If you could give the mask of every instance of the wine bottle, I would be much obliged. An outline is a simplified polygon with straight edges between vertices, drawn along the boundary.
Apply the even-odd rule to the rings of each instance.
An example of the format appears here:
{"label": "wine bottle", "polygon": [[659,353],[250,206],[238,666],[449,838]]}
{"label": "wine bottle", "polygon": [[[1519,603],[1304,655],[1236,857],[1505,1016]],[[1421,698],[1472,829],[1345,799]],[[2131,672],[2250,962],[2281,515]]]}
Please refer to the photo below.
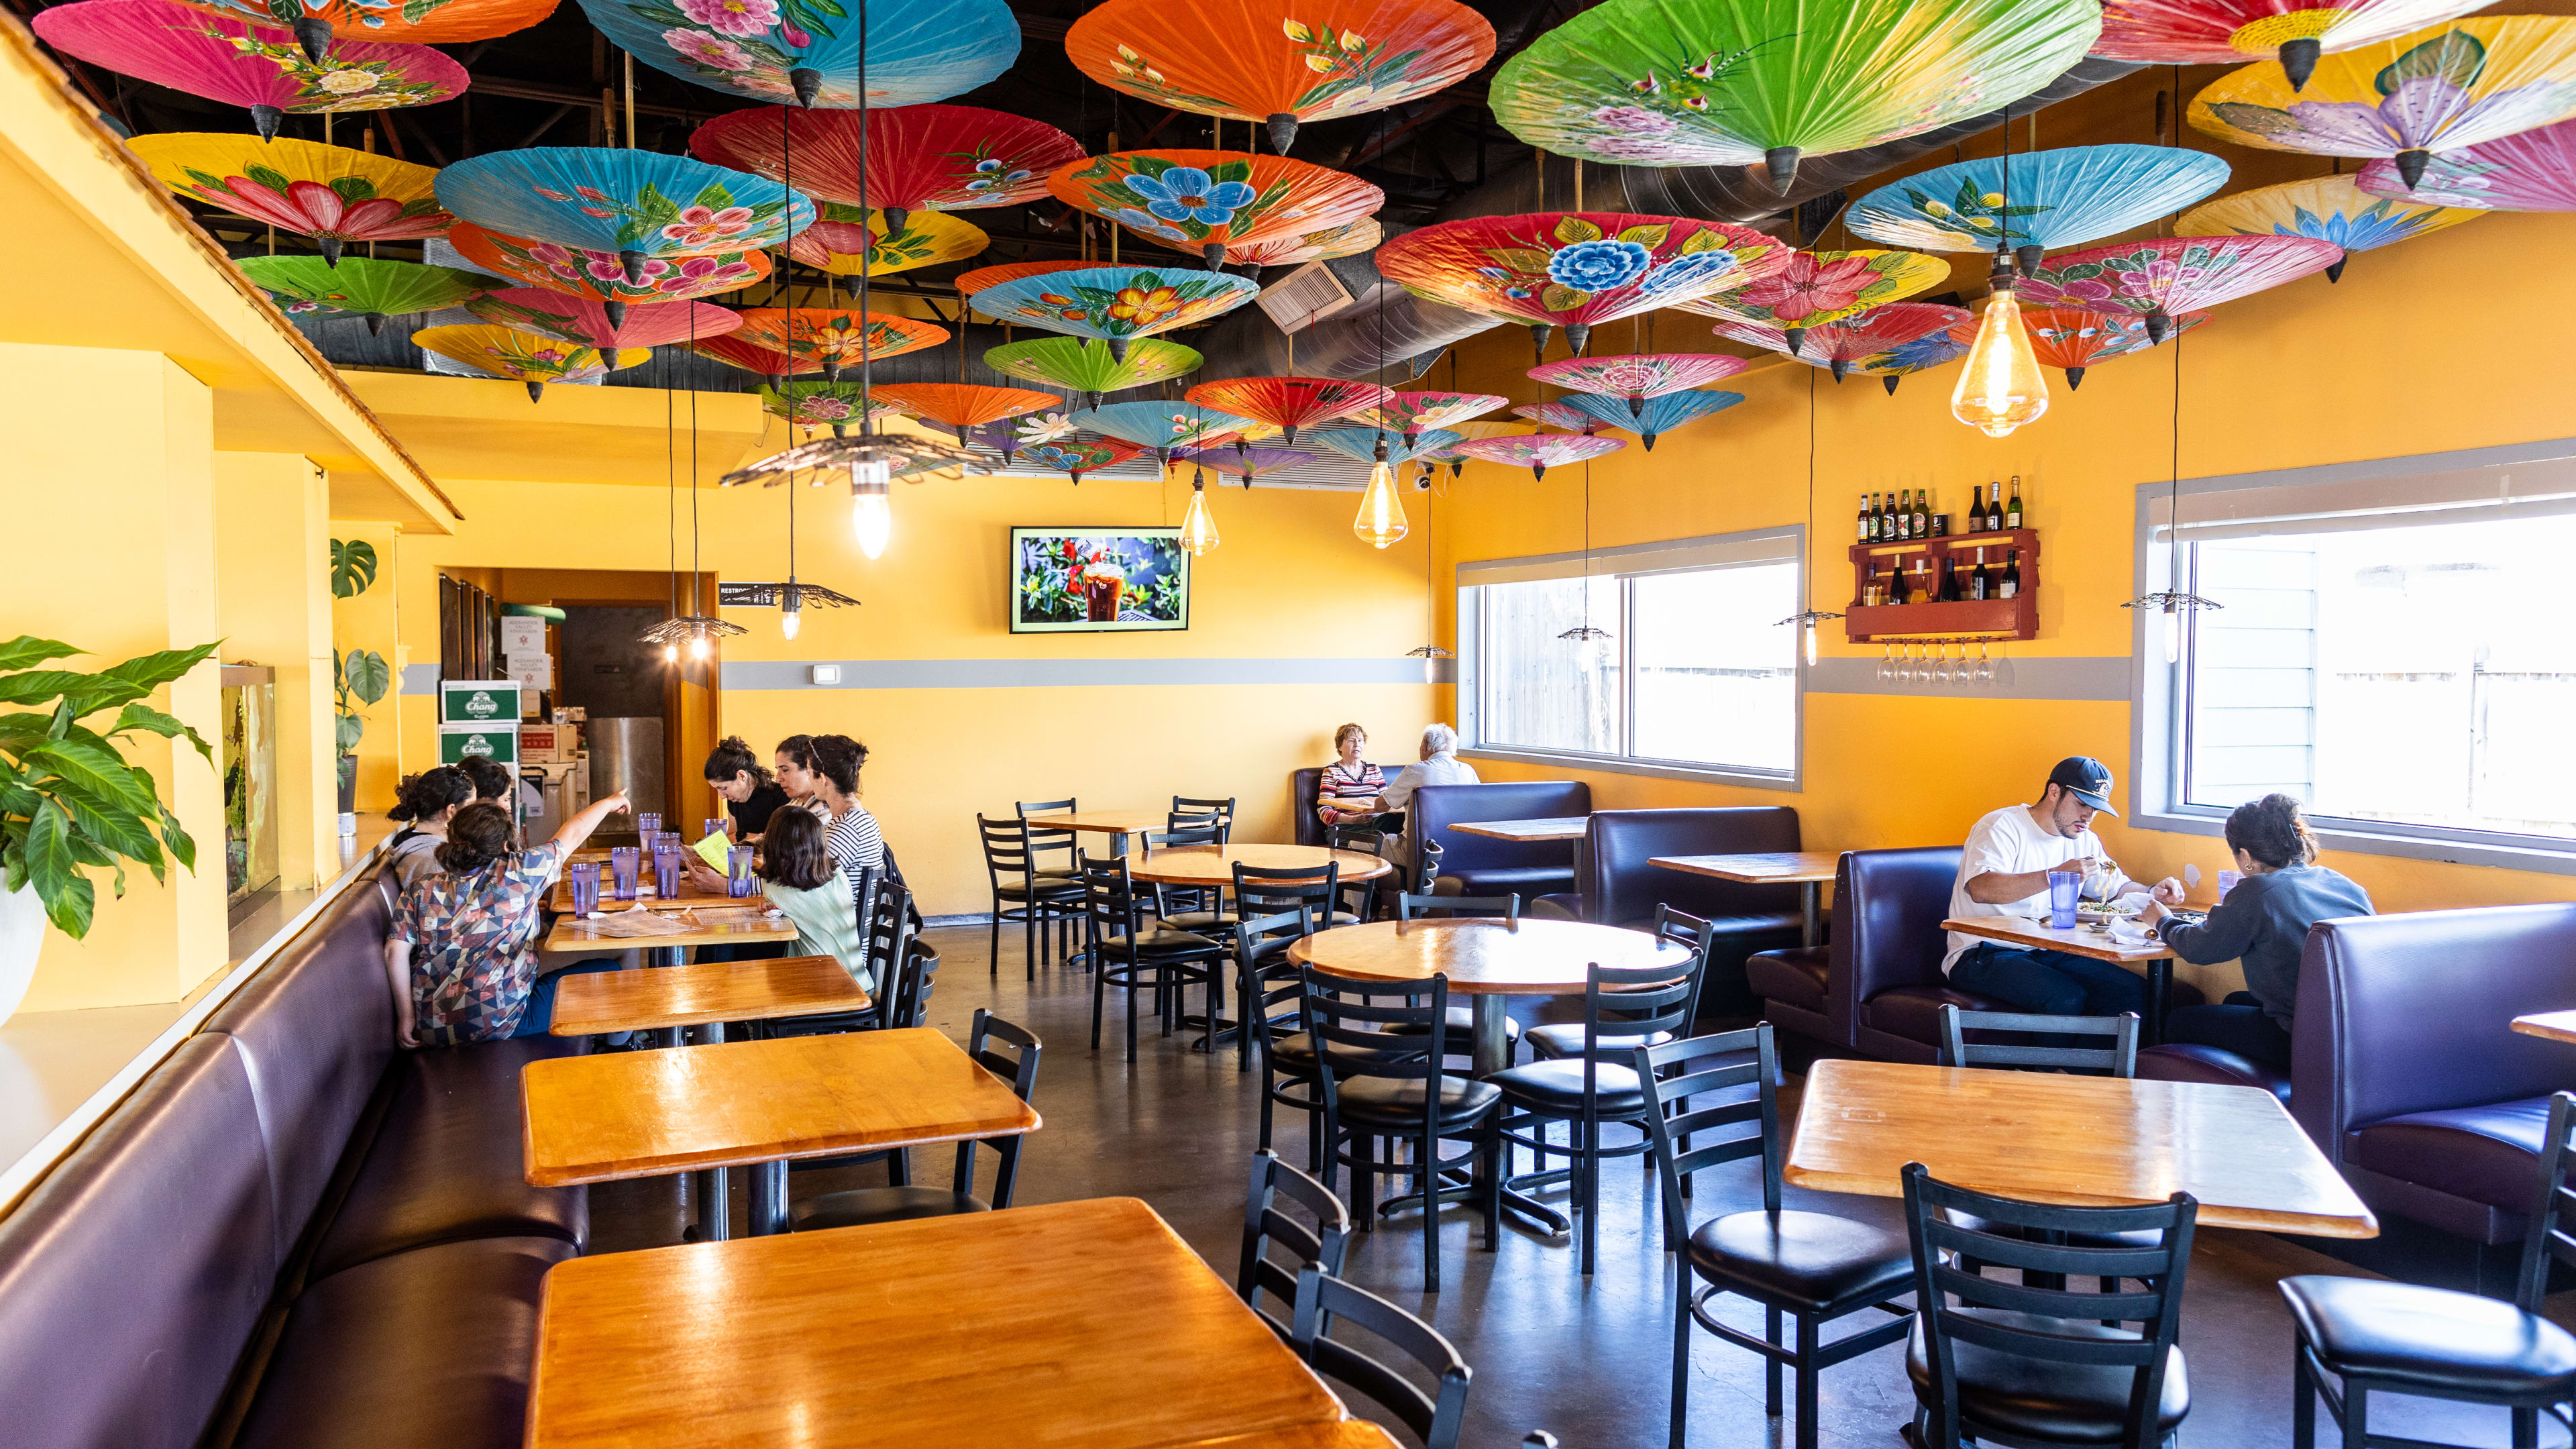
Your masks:
{"label": "wine bottle", "polygon": [[1982,485],[1972,488],[1972,505],[1965,517],[1963,532],[1972,533],[1983,531],[1983,520],[1984,508]]}
{"label": "wine bottle", "polygon": [[1940,580],[1936,599],[1942,602],[1954,602],[1960,599],[1960,586],[1954,562],[1945,554],[1940,563]]}
{"label": "wine bottle", "polygon": [[2009,551],[2007,563],[2002,575],[1999,597],[2007,599],[2018,597],[2020,588],[2020,577],[2018,567],[2018,549]]}
{"label": "wine bottle", "polygon": [[1988,580],[1983,548],[1977,551],[1976,559],[1968,577],[1967,596],[1970,601],[1982,601],[1988,597]]}
{"label": "wine bottle", "polygon": [[1870,495],[1865,492],[1862,496],[1857,518],[1857,540],[1862,543],[1867,543],[1870,539]]}
{"label": "wine bottle", "polygon": [[1892,560],[1891,575],[1888,599],[1891,604],[1901,605],[1910,602],[1902,559]]}
{"label": "wine bottle", "polygon": [[1916,491],[1911,518],[1912,536],[1918,540],[1930,537],[1930,514],[1929,489]]}
{"label": "wine bottle", "polygon": [[2023,527],[2023,505],[2018,475],[2013,475],[2011,499],[2005,511],[2004,526],[2009,529],[2017,530]]}
{"label": "wine bottle", "polygon": [[2000,479],[1990,483],[1987,507],[1982,529],[1989,532],[2000,531],[2003,525],[2003,493]]}

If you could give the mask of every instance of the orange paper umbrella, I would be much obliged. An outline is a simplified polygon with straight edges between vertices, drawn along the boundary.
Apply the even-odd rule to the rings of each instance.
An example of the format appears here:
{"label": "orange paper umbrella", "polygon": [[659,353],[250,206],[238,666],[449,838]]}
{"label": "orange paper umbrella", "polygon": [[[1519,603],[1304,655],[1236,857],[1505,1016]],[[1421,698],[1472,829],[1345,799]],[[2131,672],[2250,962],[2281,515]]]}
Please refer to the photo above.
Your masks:
{"label": "orange paper umbrella", "polygon": [[461,222],[450,228],[446,239],[474,265],[530,286],[605,303],[603,311],[611,326],[622,326],[628,303],[688,300],[736,290],[766,276],[772,267],[767,254],[757,251],[721,253],[687,258],[648,258],[643,262],[641,283],[628,282],[623,262],[615,253],[583,250],[492,232]]}
{"label": "orange paper umbrella", "polygon": [[1066,51],[1077,67],[1100,84],[1175,110],[1267,124],[1276,151],[1289,151],[1299,122],[1360,114],[1409,102],[1481,70],[1496,50],[1496,31],[1479,13],[1453,0],[1245,0],[1229,5],[1187,0],[1104,0],[1070,28]]}
{"label": "orange paper umbrella", "polygon": [[740,339],[749,345],[815,361],[822,366],[828,378],[837,380],[841,367],[861,362],[862,355],[874,362],[943,343],[951,334],[937,325],[905,318],[864,314],[854,309],[817,308],[783,309],[762,308],[744,311]]}
{"label": "orange paper umbrella", "polygon": [[[925,104],[875,110],[759,108],[724,115],[698,128],[689,142],[692,153],[707,161],[791,184],[817,198],[889,212],[898,232],[910,211],[950,211],[1030,202],[1045,196],[1047,174],[1083,156],[1082,145],[1050,124],[1005,112],[958,105]],[[864,175],[860,132],[866,130]]]}
{"label": "orange paper umbrella", "polygon": [[1211,268],[1231,260],[1232,249],[1353,225],[1369,217],[1385,202],[1382,190],[1353,176],[1279,156],[1204,150],[1174,150],[1104,155],[1063,167],[1048,177],[1048,191],[1065,204],[1114,220],[1134,233],[1176,250],[1199,253]]}
{"label": "orange paper umbrella", "polygon": [[961,295],[971,298],[977,293],[1003,283],[1028,277],[1088,268],[1096,264],[1086,260],[1076,260],[1028,262],[1000,264],[973,269],[960,274],[954,283]]}
{"label": "orange paper umbrella", "polygon": [[1229,378],[1201,384],[1184,393],[1188,401],[1278,428],[1286,442],[1293,445],[1297,427],[1314,422],[1353,417],[1384,405],[1395,395],[1391,390],[1374,383],[1288,376]]}
{"label": "orange paper umbrella", "polygon": [[1383,231],[1377,220],[1371,219],[1349,225],[1294,237],[1283,236],[1230,247],[1227,256],[1233,264],[1248,266],[1286,266],[1361,254],[1372,250],[1382,241]]}
{"label": "orange paper umbrella", "polygon": [[1749,228],[1677,217],[1615,213],[1542,212],[1459,220],[1428,225],[1389,242],[1378,252],[1380,271],[1409,290],[1439,303],[1528,322],[1542,354],[1550,327],[1564,325],[1576,353],[1584,351],[1593,325],[1682,303],[1764,279],[1786,267],[1794,253],[1787,245]]}
{"label": "orange paper umbrella", "polygon": [[[2144,318],[2133,314],[2084,311],[2068,308],[2035,308],[2020,313],[2034,355],[2041,364],[2063,368],[2070,388],[2078,388],[2088,367],[2095,363],[2124,356],[2153,347]],[[2173,319],[2177,331],[2196,327],[2210,316],[2208,311],[2180,314]]]}
{"label": "orange paper umbrella", "polygon": [[874,388],[874,397],[894,404],[923,419],[953,428],[961,445],[969,443],[968,430],[984,424],[1017,417],[1061,405],[1055,395],[1028,389],[966,384],[932,383],[903,383]]}

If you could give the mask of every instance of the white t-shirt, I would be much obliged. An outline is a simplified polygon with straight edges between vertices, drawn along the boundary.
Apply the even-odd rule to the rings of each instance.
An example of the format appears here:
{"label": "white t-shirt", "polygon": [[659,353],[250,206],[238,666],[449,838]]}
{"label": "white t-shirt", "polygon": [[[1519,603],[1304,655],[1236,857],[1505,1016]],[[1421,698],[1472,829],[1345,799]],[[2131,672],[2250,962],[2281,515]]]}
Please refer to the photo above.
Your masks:
{"label": "white t-shirt", "polygon": [[[2098,837],[2089,828],[2070,838],[2045,830],[2026,805],[2011,805],[1982,816],[1967,836],[1949,907],[1951,918],[2012,915],[2037,919],[2049,914],[2046,888],[2018,901],[1990,904],[1971,899],[1967,882],[1986,873],[2019,874],[2052,869],[2071,859],[2088,855],[2112,871],[2122,887],[2126,879],[2118,875]],[[1945,977],[1964,951],[1983,943],[1986,939],[1951,931],[1942,967]]]}

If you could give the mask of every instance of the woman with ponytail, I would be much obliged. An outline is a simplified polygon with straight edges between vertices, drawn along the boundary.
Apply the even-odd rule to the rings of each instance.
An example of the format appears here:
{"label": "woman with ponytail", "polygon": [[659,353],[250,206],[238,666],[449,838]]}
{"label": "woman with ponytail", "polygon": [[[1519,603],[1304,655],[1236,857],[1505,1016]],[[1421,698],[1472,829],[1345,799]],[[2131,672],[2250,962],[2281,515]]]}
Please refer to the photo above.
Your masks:
{"label": "woman with ponytail", "polygon": [[2340,873],[2314,864],[2319,846],[2295,797],[2274,793],[2239,806],[2226,821],[2225,838],[2243,875],[2201,925],[2184,924],[2151,899],[2140,916],[2182,960],[2201,965],[2240,959],[2249,990],[2231,993],[2222,1004],[2178,1008],[2167,1017],[2166,1041],[2213,1046],[2281,1070],[2289,1069],[2300,963],[2309,927],[2322,920],[2376,913],[2366,891]]}
{"label": "woman with ponytail", "polygon": [[397,894],[420,879],[443,869],[434,854],[447,838],[449,823],[458,810],[475,801],[478,795],[468,776],[460,768],[444,765],[425,770],[404,783],[396,806],[389,813],[393,820],[407,822],[387,846],[387,867],[395,874]]}
{"label": "woman with ponytail", "polygon": [[756,838],[777,809],[788,803],[788,796],[740,736],[726,736],[708,756],[702,772],[728,811],[727,836],[738,842]]}

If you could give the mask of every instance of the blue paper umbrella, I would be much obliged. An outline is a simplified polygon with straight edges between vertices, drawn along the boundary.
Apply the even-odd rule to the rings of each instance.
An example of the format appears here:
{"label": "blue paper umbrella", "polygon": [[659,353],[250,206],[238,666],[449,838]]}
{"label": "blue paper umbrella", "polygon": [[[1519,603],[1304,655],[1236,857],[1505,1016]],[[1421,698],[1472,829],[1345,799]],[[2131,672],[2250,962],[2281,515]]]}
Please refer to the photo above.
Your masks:
{"label": "blue paper umbrella", "polygon": [[1108,340],[1114,358],[1123,361],[1130,340],[1213,319],[1252,300],[1261,290],[1254,280],[1234,274],[1174,266],[1114,265],[1045,273],[1004,281],[977,291],[971,299],[972,310],[999,321],[1078,337]]}
{"label": "blue paper umbrella", "polygon": [[[582,8],[609,40],[644,62],[696,84],[753,100],[845,109],[898,107],[936,101],[976,88],[1002,74],[1020,54],[1021,35],[1006,0],[581,0]],[[863,85],[859,69],[864,25],[866,71]]]}
{"label": "blue paper umbrella", "polygon": [[1630,403],[1624,397],[1569,392],[1557,401],[1594,417],[1611,428],[1639,433],[1644,447],[1651,452],[1657,437],[1694,421],[1744,402],[1746,395],[1724,391],[1682,391],[1644,399],[1638,411],[1632,413]]}
{"label": "blue paper umbrella", "polygon": [[1338,453],[1362,462],[1373,462],[1377,443],[1383,438],[1387,447],[1387,459],[1392,464],[1400,464],[1437,453],[1464,439],[1462,434],[1445,430],[1422,431],[1409,446],[1400,432],[1364,427],[1322,430],[1305,434],[1308,440],[1318,442]]}
{"label": "blue paper umbrella", "polygon": [[626,148],[524,148],[495,152],[449,165],[438,172],[434,186],[440,206],[486,231],[619,256],[630,283],[641,283],[644,261],[757,250],[777,245],[814,222],[814,208],[806,198],[772,181],[683,157]]}
{"label": "blue paper umbrella", "polygon": [[2025,275],[2036,269],[2046,249],[2081,245],[2131,230],[2197,201],[2226,183],[2230,167],[2216,156],[2177,147],[2098,145],[2025,153],[2010,157],[2009,173],[2000,157],[1966,161],[1925,171],[1874,190],[1854,202],[1843,218],[1852,233],[1887,245],[1937,251],[2013,251]]}
{"label": "blue paper umbrella", "polygon": [[1256,477],[1314,462],[1314,455],[1301,450],[1240,444],[1187,450],[1182,456],[1192,463],[1218,472],[1222,477],[1233,478],[1248,490]]}
{"label": "blue paper umbrella", "polygon": [[1259,423],[1183,400],[1166,401],[1135,401],[1110,404],[1074,414],[1071,421],[1092,432],[1154,450],[1160,460],[1168,463],[1171,450],[1207,447],[1248,433],[1270,431]]}

